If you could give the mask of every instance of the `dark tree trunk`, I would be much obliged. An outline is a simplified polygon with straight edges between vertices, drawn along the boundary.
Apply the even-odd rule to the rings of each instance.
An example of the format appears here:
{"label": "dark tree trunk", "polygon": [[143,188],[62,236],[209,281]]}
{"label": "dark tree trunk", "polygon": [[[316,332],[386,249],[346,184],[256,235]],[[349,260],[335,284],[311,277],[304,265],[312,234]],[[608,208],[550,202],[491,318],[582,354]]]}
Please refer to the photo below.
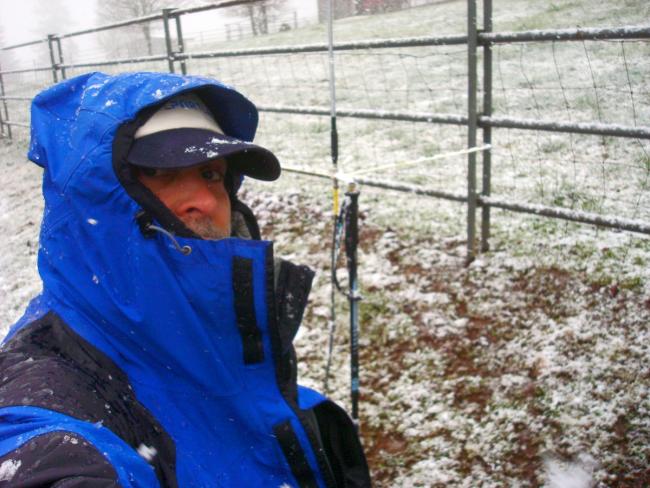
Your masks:
{"label": "dark tree trunk", "polygon": [[147,52],[149,56],[153,55],[152,41],[151,36],[151,31],[149,23],[143,23],[142,26],[143,35],[144,35],[147,47]]}
{"label": "dark tree trunk", "polygon": [[246,6],[248,13],[250,23],[252,32],[254,36],[258,36],[258,32],[256,24],[255,13],[254,6],[250,5]]}
{"label": "dark tree trunk", "polygon": [[268,34],[268,20],[267,9],[265,4],[261,4],[259,8],[260,10],[260,31],[264,34]]}

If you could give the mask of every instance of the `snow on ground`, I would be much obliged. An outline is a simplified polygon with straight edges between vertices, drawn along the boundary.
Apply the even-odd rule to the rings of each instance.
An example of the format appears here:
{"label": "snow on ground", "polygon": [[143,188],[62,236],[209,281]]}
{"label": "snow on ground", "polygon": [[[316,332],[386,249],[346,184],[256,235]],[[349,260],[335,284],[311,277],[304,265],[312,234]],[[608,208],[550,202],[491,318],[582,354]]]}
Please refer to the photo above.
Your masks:
{"label": "snow on ground", "polygon": [[[465,267],[465,207],[459,204],[362,187],[361,208],[361,432],[377,486],[449,487],[546,486],[550,488],[646,486],[650,484],[650,397],[647,392],[650,378],[650,238],[497,210],[492,212],[490,250]],[[650,115],[647,41],[501,46],[495,49],[495,113],[528,118],[648,125]],[[493,141],[493,195],[525,201],[649,221],[650,146],[643,141],[495,129]],[[310,307],[297,340],[301,383],[322,389],[328,340],[329,295],[330,190],[325,183],[287,173],[275,184],[245,182],[243,195],[260,219],[264,234],[276,241],[277,253],[318,270]],[[465,114],[465,51],[462,47],[424,48],[338,54],[337,87],[341,107]],[[0,319],[4,328],[17,319],[29,298],[41,289],[35,267],[41,207],[39,168],[25,162],[26,131],[16,128],[14,142],[0,141],[0,165],[6,178],[0,190]],[[190,70],[222,79],[244,90],[257,104],[327,105],[327,57],[317,54],[294,56],[267,57],[189,62]],[[465,147],[466,130],[449,126],[340,119],[341,169],[347,172],[427,157]],[[495,1],[495,29],[508,30],[648,24],[648,3],[636,0],[531,2]],[[452,1],[382,16],[352,18],[336,22],[337,40],[464,33],[464,2]],[[276,151],[284,163],[325,171],[330,169],[328,119],[262,113],[259,141]],[[457,192],[466,191],[466,159],[459,158],[385,169],[373,177]],[[347,307],[340,296],[330,395],[349,407]],[[324,41],[322,25],[242,42],[240,47]],[[6,77],[5,85],[12,95],[33,94],[40,82]],[[15,120],[28,120],[12,103]],[[197,51],[224,46],[195,46]],[[166,69],[151,63],[147,69]]]}
{"label": "snow on ground", "polygon": [[[361,203],[366,212],[362,227],[361,280],[364,299],[361,305],[362,431],[378,486],[640,486],[649,481],[646,462],[650,453],[650,403],[648,399],[650,298],[645,284],[604,283],[594,269],[605,260],[600,253],[585,258],[580,252],[585,243],[596,248],[606,235],[573,228],[572,232],[584,238],[545,246],[545,256],[538,256],[536,245],[513,253],[510,242],[493,242],[495,250],[484,254],[469,267],[464,266],[464,241],[454,236],[416,234],[396,221],[390,229],[376,225],[367,204],[372,192],[362,192]],[[327,240],[327,187],[311,184],[308,192],[294,190],[304,184],[301,180],[286,183],[280,194],[268,192],[268,185],[247,183],[246,197],[261,216],[264,230],[276,238],[278,251],[318,269],[319,278],[298,344],[301,381],[320,388],[324,379],[329,294]],[[347,325],[344,307],[340,308],[332,396],[348,405]],[[424,204],[384,193],[393,205]],[[521,218],[509,216],[506,226],[521,224]]]}
{"label": "snow on ground", "polygon": [[23,132],[11,143],[0,139],[0,166],[4,174],[5,182],[2,186],[0,201],[0,227],[3,238],[0,255],[0,325],[4,329],[18,318],[27,301],[40,291],[41,287],[36,268],[36,256],[38,248],[38,235],[43,204],[40,188],[42,170],[35,165],[26,162],[26,136]]}

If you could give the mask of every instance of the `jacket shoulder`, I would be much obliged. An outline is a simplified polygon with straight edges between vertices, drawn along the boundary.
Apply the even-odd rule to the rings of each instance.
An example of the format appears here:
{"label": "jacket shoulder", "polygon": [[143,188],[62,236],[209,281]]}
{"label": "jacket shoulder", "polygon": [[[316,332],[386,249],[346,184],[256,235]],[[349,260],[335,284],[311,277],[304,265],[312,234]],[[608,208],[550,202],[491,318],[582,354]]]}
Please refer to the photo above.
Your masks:
{"label": "jacket shoulder", "polygon": [[[109,430],[136,452],[156,453],[145,459],[154,470],[160,482],[166,486],[177,486],[175,471],[176,457],[174,442],[155,417],[136,398],[127,376],[108,356],[76,333],[54,311],[49,313],[22,328],[4,344],[0,352],[0,415],[6,408],[25,407],[40,409],[66,416],[90,426],[96,425]],[[51,428],[53,424],[49,422],[46,427]]]}
{"label": "jacket shoulder", "polygon": [[35,436],[23,444],[0,457],[0,486],[50,486],[60,488],[68,488],[85,486],[94,488],[119,486],[117,473],[108,460],[101,454],[97,448],[76,433],[65,431],[57,431]]}

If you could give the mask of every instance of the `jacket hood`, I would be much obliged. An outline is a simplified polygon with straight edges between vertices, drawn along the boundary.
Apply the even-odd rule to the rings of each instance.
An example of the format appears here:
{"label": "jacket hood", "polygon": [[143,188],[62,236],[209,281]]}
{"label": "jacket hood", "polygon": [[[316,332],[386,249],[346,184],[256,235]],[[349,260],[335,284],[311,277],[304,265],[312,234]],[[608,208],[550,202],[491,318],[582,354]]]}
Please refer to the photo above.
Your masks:
{"label": "jacket hood", "polygon": [[[213,391],[236,383],[223,363],[242,346],[236,328],[220,327],[221,323],[235,323],[232,262],[237,255],[251,259],[258,274],[255,301],[262,315],[266,299],[264,271],[272,251],[271,242],[234,239],[206,241],[191,236],[175,238],[180,244],[192,247],[191,255],[182,255],[174,245],[175,240],[163,234],[144,235],[136,219],[148,203],[143,185],[129,185],[125,157],[137,126],[138,114],[153,108],[176,94],[190,90],[199,91],[208,106],[231,108],[218,122],[225,131],[243,140],[252,140],[257,124],[257,112],[253,104],[233,89],[211,79],[156,73],[138,73],[113,76],[93,72],[64,82],[39,94],[33,101],[30,159],[44,168],[43,189],[45,203],[38,262],[44,289],[42,303],[56,311],[83,336],[99,344],[110,356],[133,366],[132,372],[143,371],[142,381],[150,381],[151,370],[179,376],[179,385],[191,385]],[[152,213],[157,220],[174,219],[165,208]]]}
{"label": "jacket hood", "polygon": [[[135,180],[125,159],[133,143],[134,133],[158,107],[171,97],[189,91],[198,94],[213,113],[226,134],[244,141],[252,141],[257,128],[258,114],[254,105],[237,91],[215,80],[200,77],[158,73],[133,73],[111,76],[101,73],[91,73],[68,80],[40,93],[33,100],[31,118],[31,140],[28,158],[46,169],[48,180],[43,189],[46,205],[51,209],[56,208],[63,195],[76,199],[94,198],[95,194],[113,190],[108,185],[121,186],[151,214],[172,232],[187,236],[197,237],[164,208],[153,195]],[[239,210],[236,193],[243,179],[240,175],[229,174],[233,209]]]}

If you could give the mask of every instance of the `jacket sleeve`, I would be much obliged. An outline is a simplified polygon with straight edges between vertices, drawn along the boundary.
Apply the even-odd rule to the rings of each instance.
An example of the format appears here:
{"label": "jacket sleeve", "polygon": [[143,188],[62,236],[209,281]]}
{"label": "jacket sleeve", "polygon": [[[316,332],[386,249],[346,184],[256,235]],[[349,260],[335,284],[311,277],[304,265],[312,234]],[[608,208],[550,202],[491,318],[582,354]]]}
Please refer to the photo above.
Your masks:
{"label": "jacket sleeve", "polygon": [[86,422],[48,409],[25,406],[0,408],[0,488],[9,487],[31,488],[40,487],[70,488],[75,487],[121,487],[125,488],[156,487],[160,486],[153,468],[142,455],[101,423]]}
{"label": "jacket sleeve", "polygon": [[322,443],[337,482],[337,486],[349,488],[368,488],[372,486],[369,470],[364,452],[354,423],[343,409],[332,401],[328,400],[314,407],[313,411],[317,421]]}
{"label": "jacket sleeve", "polygon": [[98,450],[82,437],[73,432],[55,431],[34,437],[17,448],[0,457],[0,487],[51,487],[64,488],[81,487],[98,488],[119,486],[117,473],[108,461]]}

